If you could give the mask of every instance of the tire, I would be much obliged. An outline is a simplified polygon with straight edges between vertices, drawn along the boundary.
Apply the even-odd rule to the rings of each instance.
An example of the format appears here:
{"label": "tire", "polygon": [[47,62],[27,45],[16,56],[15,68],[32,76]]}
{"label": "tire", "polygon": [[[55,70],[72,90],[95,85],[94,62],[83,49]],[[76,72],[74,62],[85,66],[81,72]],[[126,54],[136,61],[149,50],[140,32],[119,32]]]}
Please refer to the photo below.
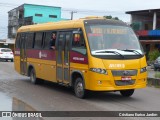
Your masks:
{"label": "tire", "polygon": [[76,79],[74,86],[74,90],[75,96],[82,99],[83,98],[84,98],[86,93],[83,80],[82,81],[82,77],[81,79],[80,77]]}
{"label": "tire", "polygon": [[30,79],[32,84],[37,84],[37,82],[36,73],[34,69],[32,68],[30,72]]}
{"label": "tire", "polygon": [[120,91],[121,95],[125,97],[129,97],[133,95],[134,91],[134,89],[129,89],[131,90],[124,90]]}

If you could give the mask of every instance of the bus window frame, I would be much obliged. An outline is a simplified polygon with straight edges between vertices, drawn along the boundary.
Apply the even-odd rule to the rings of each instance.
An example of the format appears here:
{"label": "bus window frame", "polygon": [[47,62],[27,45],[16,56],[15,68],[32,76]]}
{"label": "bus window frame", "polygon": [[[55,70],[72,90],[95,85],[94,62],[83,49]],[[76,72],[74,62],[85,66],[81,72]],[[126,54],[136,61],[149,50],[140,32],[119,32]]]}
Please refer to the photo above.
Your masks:
{"label": "bus window frame", "polygon": [[[44,35],[44,31],[35,31],[34,34],[34,40],[33,49],[38,49],[36,50],[43,49],[43,43]],[[39,48],[35,48],[36,42],[36,34],[38,33],[42,33],[41,44],[41,45],[37,47]]]}
{"label": "bus window frame", "polygon": [[[20,49],[26,49],[26,33],[24,31],[22,34],[21,32],[20,43]],[[21,42],[24,42],[25,40],[25,44]]]}
{"label": "bus window frame", "polygon": [[[69,28],[71,29],[67,29],[53,30],[38,31],[31,31],[27,32],[27,31],[25,32],[20,32],[16,35],[20,35],[20,39],[21,38],[21,34],[24,33],[22,34],[33,33],[34,35],[33,39],[33,43],[32,48],[28,48],[30,49],[37,49],[46,50],[50,50],[48,45],[48,49],[46,48],[45,47],[46,33],[49,32],[53,32],[51,33],[55,32],[56,34],[56,40],[55,45],[56,49],[54,50],[57,50],[58,43],[57,40],[58,42],[60,32],[69,32],[73,33],[71,35],[71,41],[68,48],[69,48],[69,51],[72,51],[73,44],[72,46],[73,37],[74,33],[72,32],[81,30],[82,35],[83,34],[85,49],[86,47],[86,54],[83,54],[77,51],[74,52],[77,52],[83,55],[87,56],[87,46],[86,42],[87,42],[85,39],[85,33],[83,29],[81,28]],[[41,46],[40,48],[35,48],[35,43],[36,33],[43,33],[42,37]],[[20,46],[20,40],[19,42],[19,48]],[[27,46],[26,49],[28,49]]]}
{"label": "bus window frame", "polygon": [[[42,49],[45,50],[53,50],[51,49],[50,48],[50,42],[52,38],[52,34],[55,33],[56,33],[56,41],[54,42],[58,41],[57,40],[58,31],[54,30],[49,30],[47,31],[43,31],[43,38]],[[48,42],[49,43],[47,48],[45,44],[46,42],[46,33],[51,33],[50,36],[50,38]],[[56,47],[56,43],[55,43],[55,47]]]}
{"label": "bus window frame", "polygon": [[[71,51],[73,51],[83,55],[86,56],[88,55],[87,50],[88,52],[87,47],[86,41],[87,42],[85,39],[85,33],[83,29],[81,28],[77,28],[73,30],[72,33],[72,38],[71,47]],[[81,33],[83,37],[84,46],[86,50],[86,54],[84,54],[78,51],[73,50],[73,44],[74,38],[74,34],[79,34],[81,37]]]}
{"label": "bus window frame", "polygon": [[[58,42],[57,42],[59,38],[59,34],[62,32],[71,32],[72,33],[71,36],[71,41],[69,45],[69,51],[73,50],[72,49],[72,43],[73,35],[73,31],[77,30],[79,28],[73,28],[69,29],[65,29],[57,30],[58,31],[54,30],[57,32],[56,37],[57,35],[56,40],[55,46],[57,51]],[[64,47],[64,42],[63,45]]]}
{"label": "bus window frame", "polygon": [[20,48],[20,45],[21,33],[18,33],[16,37],[16,41],[15,48],[18,49]]}
{"label": "bus window frame", "polygon": [[[26,49],[33,49],[34,47],[34,42],[35,36],[35,32],[26,32],[27,39],[26,40]],[[33,34],[33,36],[32,40],[33,38],[32,43],[32,47],[30,48],[28,48],[27,44],[28,46],[28,40],[29,42],[28,36],[29,34]]]}
{"label": "bus window frame", "polygon": [[[123,58],[119,56],[114,56],[114,57],[113,59],[113,55],[94,55],[91,53],[91,49],[88,36],[87,33],[87,27],[91,25],[96,25],[92,23],[88,25],[87,22],[86,24],[84,20],[84,28],[86,32],[85,31],[86,39],[88,40],[86,40],[88,43],[89,52],[92,57],[103,59],[108,60],[119,60],[117,59],[121,60],[125,60],[136,59],[142,58],[146,55],[144,54],[141,55],[143,56],[137,55],[132,56],[134,55],[126,55],[125,58]],[[111,23],[108,23],[104,25],[108,25],[119,26],[131,28],[130,26],[123,24],[118,24],[120,23],[115,24]],[[141,50],[143,50],[142,48]],[[141,44],[140,45],[141,47]]]}

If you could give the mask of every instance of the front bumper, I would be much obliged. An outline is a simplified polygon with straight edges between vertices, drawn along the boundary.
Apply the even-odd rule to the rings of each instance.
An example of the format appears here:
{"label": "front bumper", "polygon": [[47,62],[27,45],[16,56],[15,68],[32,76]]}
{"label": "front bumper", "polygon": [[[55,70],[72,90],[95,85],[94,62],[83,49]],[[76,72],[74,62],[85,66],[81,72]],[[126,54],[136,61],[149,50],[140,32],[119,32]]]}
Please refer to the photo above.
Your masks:
{"label": "front bumper", "polygon": [[97,74],[92,74],[89,79],[89,80],[86,81],[90,81],[86,83],[86,89],[93,91],[116,91],[130,89],[145,88],[147,84],[147,72],[142,73],[141,74],[139,69],[138,72],[136,76],[131,76],[131,80],[126,81],[122,80],[121,81],[122,77],[123,76],[113,76],[110,70],[108,73],[108,75],[104,75],[96,73]]}

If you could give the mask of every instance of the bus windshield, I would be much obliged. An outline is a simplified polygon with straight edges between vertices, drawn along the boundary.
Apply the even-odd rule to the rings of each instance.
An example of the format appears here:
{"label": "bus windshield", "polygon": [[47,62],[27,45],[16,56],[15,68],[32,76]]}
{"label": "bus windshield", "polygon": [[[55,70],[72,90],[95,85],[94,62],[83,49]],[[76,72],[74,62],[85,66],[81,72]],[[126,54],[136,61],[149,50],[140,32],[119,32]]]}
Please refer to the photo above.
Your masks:
{"label": "bus windshield", "polygon": [[87,25],[86,28],[87,35],[89,42],[91,53],[93,55],[118,55],[113,53],[116,53],[114,52],[124,55],[141,55],[143,54],[143,50],[139,42],[139,41],[134,33],[132,29],[126,26],[107,25],[102,24],[104,25],[97,24],[93,25]]}

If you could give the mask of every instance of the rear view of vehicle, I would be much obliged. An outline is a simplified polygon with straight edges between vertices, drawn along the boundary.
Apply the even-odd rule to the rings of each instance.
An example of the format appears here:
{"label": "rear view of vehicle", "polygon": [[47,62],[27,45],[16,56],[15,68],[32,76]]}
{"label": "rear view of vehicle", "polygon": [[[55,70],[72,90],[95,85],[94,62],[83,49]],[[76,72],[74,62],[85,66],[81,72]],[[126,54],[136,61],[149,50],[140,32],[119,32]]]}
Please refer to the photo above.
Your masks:
{"label": "rear view of vehicle", "polygon": [[14,58],[12,50],[8,48],[0,48],[0,60],[5,60],[6,61],[11,60],[13,63],[13,58]]}

